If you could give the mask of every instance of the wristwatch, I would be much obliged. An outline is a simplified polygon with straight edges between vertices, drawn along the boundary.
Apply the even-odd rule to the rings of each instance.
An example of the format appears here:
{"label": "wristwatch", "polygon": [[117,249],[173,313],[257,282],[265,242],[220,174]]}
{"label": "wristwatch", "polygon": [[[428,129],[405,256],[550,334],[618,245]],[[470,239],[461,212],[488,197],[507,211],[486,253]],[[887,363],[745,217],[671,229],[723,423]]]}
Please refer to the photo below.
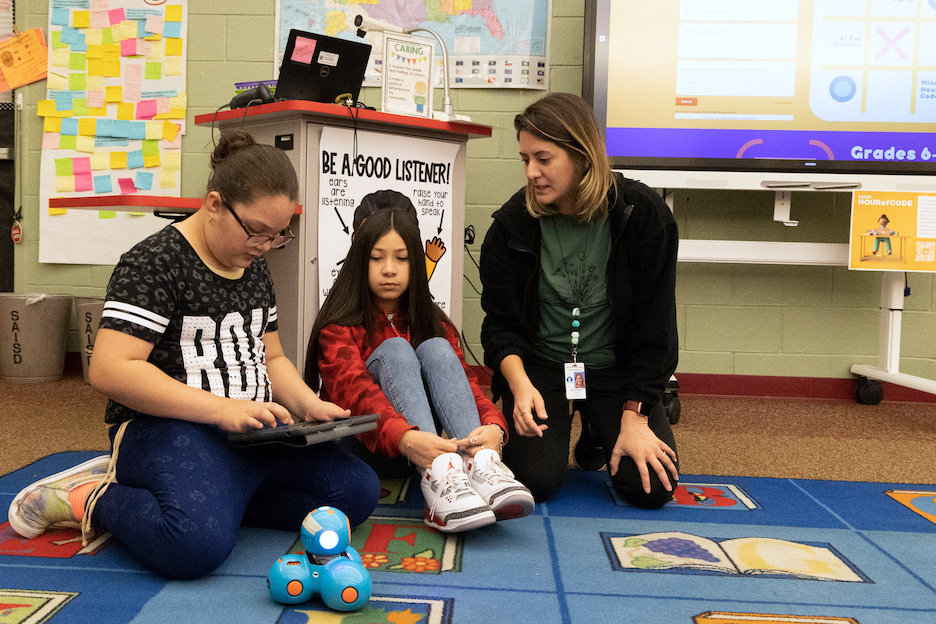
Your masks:
{"label": "wristwatch", "polygon": [[652,411],[652,404],[630,400],[629,400],[624,403],[624,410],[628,410],[633,411],[645,417],[649,417]]}

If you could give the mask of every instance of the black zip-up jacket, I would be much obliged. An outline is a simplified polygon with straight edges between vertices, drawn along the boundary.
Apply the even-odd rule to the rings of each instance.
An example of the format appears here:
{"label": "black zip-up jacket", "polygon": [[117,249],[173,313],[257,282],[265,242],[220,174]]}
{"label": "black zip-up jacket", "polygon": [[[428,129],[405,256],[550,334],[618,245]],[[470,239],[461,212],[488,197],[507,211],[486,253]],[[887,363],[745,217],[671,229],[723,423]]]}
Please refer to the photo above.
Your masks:
{"label": "black zip-up jacket", "polygon": [[[611,252],[606,269],[607,289],[615,325],[615,356],[625,372],[625,400],[657,402],[676,368],[678,353],[676,321],[675,284],[678,238],[677,226],[671,212],[658,194],[643,184],[616,174],[619,192],[609,191],[609,218],[611,229]],[[485,364],[494,371],[492,390],[496,400],[509,390],[499,366],[507,355],[518,355],[526,363],[533,356],[535,338],[539,324],[540,223],[526,211],[525,189],[521,189],[492,215],[493,222],[481,247],[480,274],[483,287],[481,302],[485,314],[481,334]]]}

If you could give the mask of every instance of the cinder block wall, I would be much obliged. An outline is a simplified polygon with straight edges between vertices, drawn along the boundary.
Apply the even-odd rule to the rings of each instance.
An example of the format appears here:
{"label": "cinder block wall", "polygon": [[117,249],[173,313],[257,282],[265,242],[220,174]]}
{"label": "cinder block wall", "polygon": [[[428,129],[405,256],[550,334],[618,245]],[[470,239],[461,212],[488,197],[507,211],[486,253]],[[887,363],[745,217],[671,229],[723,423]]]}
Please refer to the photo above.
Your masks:
{"label": "cinder block wall", "polygon": [[[679,372],[848,378],[853,363],[877,364],[880,274],[841,268],[680,263],[677,289],[680,353]],[[212,142],[210,129],[193,125],[195,115],[213,112],[232,98],[234,82],[274,77],[275,0],[189,0],[187,79],[187,133],[182,140],[183,158],[182,195],[197,196],[203,194]],[[846,243],[849,217],[848,195],[797,192],[793,196],[793,216],[801,225],[791,229],[773,221],[773,195],[767,192],[698,191],[676,190],[673,209],[683,238]],[[493,211],[525,182],[512,127],[513,116],[543,94],[533,90],[452,90],[455,110],[495,129],[492,138],[469,141],[466,224],[474,227],[475,241],[467,247],[476,260]],[[102,296],[112,267],[38,264],[39,159],[42,125],[35,104],[45,97],[45,81],[19,89],[24,101],[19,124],[20,191],[16,201],[24,208],[24,241],[15,250],[15,292],[52,292],[86,296]],[[932,276],[914,273],[908,279],[912,294],[904,303],[901,372],[936,379],[936,316]],[[550,89],[581,94],[584,30],[584,0],[553,0]],[[479,340],[482,315],[479,295],[465,282],[463,333],[473,354],[483,358]],[[48,27],[48,0],[20,0],[17,4],[18,28]],[[480,290],[475,264],[466,256],[465,277]],[[379,107],[379,90],[365,89],[362,100]],[[73,327],[68,349],[78,351],[78,335]]]}

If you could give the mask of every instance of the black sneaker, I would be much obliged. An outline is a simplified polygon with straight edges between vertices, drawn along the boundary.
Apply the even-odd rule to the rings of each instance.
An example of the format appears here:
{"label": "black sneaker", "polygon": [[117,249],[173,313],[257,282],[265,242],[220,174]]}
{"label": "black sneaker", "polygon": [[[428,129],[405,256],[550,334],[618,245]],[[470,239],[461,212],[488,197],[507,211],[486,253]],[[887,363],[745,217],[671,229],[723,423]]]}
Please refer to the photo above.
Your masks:
{"label": "black sneaker", "polygon": [[573,454],[575,463],[581,470],[590,471],[598,471],[605,467],[605,461],[602,447],[596,440],[590,426],[583,421],[581,433],[580,437],[575,446]]}

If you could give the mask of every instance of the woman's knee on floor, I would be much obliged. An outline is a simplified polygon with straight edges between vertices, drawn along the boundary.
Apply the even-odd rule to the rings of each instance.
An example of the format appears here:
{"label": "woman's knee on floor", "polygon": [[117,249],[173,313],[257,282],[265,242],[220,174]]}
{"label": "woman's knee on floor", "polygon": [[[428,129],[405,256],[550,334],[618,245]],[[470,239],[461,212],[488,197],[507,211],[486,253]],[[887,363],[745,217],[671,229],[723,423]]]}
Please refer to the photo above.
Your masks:
{"label": "woman's knee on floor", "polygon": [[646,509],[659,509],[672,500],[673,491],[677,486],[677,481],[670,477],[671,490],[667,490],[657,475],[651,470],[650,475],[650,482],[651,488],[649,494],[645,491],[634,466],[634,472],[637,476],[636,480],[633,475],[625,476],[625,471],[620,471],[615,475],[611,477],[612,484],[619,495],[627,502],[636,507]]}

